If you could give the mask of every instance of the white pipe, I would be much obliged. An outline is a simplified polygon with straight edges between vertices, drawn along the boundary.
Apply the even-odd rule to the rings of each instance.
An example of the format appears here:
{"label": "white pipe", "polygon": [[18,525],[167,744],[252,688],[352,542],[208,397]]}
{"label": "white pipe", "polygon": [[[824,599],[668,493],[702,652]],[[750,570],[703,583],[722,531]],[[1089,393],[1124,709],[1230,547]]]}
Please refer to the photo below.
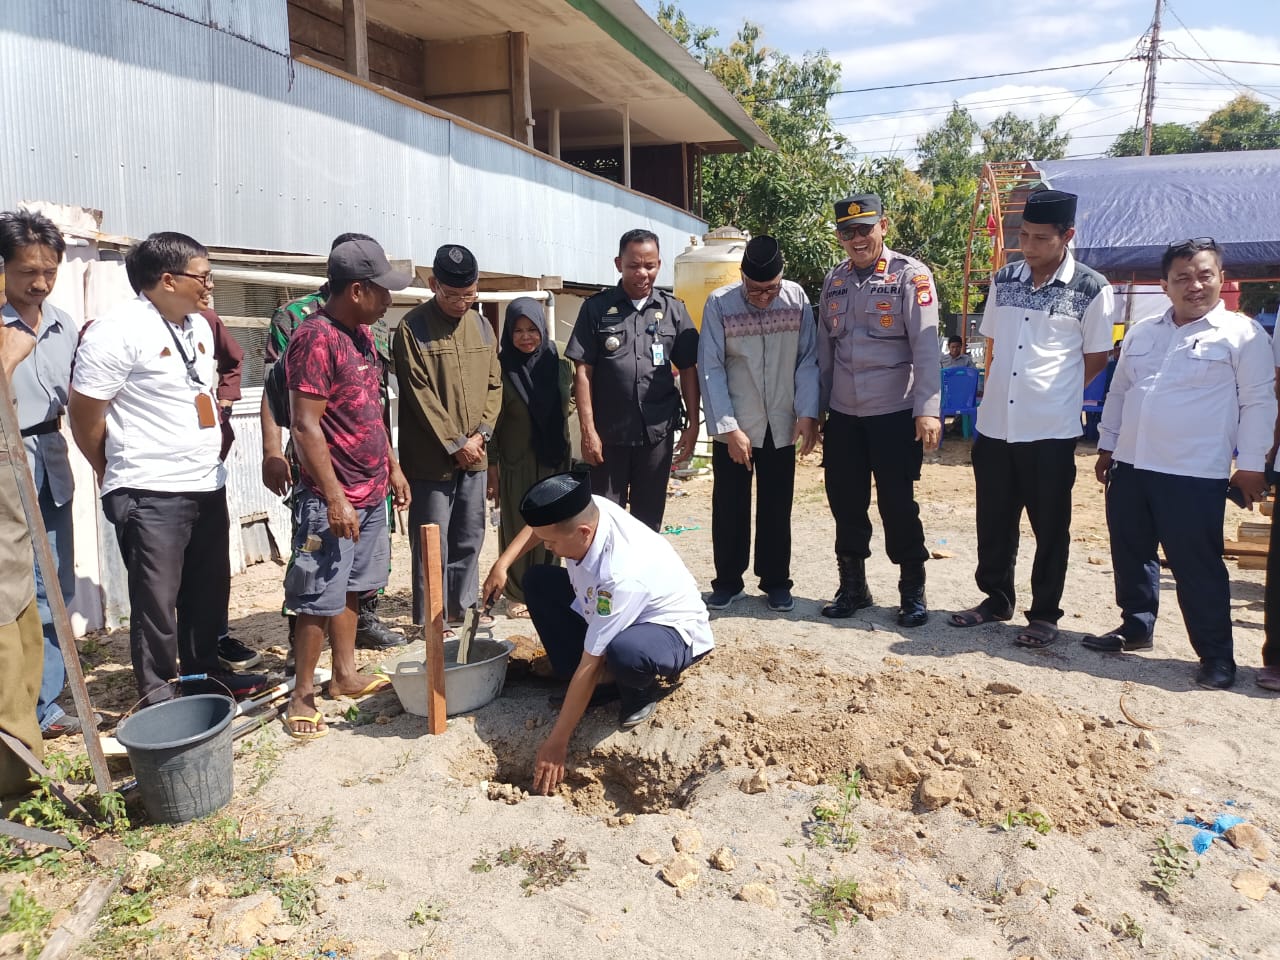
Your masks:
{"label": "white pipe", "polygon": [[[234,280],[250,284],[273,286],[300,287],[315,289],[326,280],[323,276],[305,275],[231,267],[215,266],[213,270],[215,280],[220,279]],[[481,292],[476,296],[480,302],[493,303],[506,303],[521,297],[529,297],[539,300],[546,300],[550,295],[548,291],[534,290],[530,291],[505,291]],[[393,291],[393,299],[424,301],[432,299],[434,295],[429,288],[409,287],[399,291]]]}

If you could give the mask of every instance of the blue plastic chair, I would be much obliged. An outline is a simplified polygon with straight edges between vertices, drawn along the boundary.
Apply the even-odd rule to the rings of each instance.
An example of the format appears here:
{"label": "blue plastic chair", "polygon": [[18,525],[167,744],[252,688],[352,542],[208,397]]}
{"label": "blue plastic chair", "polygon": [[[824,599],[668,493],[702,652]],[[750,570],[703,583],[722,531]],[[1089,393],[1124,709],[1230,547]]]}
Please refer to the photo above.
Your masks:
{"label": "blue plastic chair", "polygon": [[973,420],[977,411],[977,393],[980,375],[980,371],[973,367],[944,368],[941,372],[941,403],[940,416],[944,422],[948,416],[960,416],[962,432],[965,439],[969,439],[973,432]]}
{"label": "blue plastic chair", "polygon": [[1105,368],[1095,376],[1085,387],[1083,393],[1082,407],[1084,439],[1088,441],[1098,441],[1098,425],[1100,421],[1108,386],[1108,378]]}

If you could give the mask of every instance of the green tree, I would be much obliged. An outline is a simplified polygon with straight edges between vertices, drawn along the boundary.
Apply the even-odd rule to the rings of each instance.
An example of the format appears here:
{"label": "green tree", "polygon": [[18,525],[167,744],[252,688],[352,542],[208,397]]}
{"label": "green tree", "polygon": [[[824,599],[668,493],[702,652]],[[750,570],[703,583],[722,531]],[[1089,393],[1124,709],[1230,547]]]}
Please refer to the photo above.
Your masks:
{"label": "green tree", "polygon": [[975,154],[975,147],[982,129],[965,107],[953,102],[952,109],[940,125],[928,131],[917,141],[918,171],[921,177],[933,183],[955,183],[977,176],[980,166]]}
{"label": "green tree", "polygon": [[994,120],[983,129],[980,135],[983,146],[981,158],[983,162],[1007,162],[1031,159],[1040,160],[1051,160],[1064,158],[1071,135],[1057,132],[1058,118],[1042,115],[1034,120],[1020,118],[1012,112],[1007,112]]}
{"label": "green tree", "polygon": [[726,47],[713,45],[716,31],[691,24],[675,4],[660,3],[657,21],[692,53],[737,99],[780,148],[776,153],[757,148],[745,153],[715,155],[703,159],[703,216],[713,225],[733,224],[757,234],[768,233],[778,238],[787,259],[787,274],[816,298],[825,274],[841,255],[830,225],[833,201],[853,191],[852,184],[857,171],[852,144],[834,128],[827,105],[839,88],[840,66],[823,51],[794,58],[764,45],[759,27],[746,22]]}
{"label": "green tree", "polygon": [[[1247,95],[1240,95],[1211,114],[1199,124],[1162,123],[1153,125],[1152,155],[1280,148],[1280,108],[1270,109],[1262,102]],[[1142,155],[1143,127],[1135,127],[1120,134],[1107,151],[1111,157]]]}

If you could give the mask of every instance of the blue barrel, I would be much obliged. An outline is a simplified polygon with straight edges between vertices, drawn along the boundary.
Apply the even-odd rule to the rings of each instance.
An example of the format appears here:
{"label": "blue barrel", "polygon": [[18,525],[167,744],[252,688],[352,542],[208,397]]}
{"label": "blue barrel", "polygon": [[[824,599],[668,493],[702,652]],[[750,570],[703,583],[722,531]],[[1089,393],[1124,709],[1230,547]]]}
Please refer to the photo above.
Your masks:
{"label": "blue barrel", "polygon": [[183,823],[209,814],[228,804],[233,794],[233,750],[231,725],[235,712],[235,701],[221,694],[205,694],[181,697],[147,707],[121,722],[115,736],[125,746],[147,813],[152,821],[162,823]]}

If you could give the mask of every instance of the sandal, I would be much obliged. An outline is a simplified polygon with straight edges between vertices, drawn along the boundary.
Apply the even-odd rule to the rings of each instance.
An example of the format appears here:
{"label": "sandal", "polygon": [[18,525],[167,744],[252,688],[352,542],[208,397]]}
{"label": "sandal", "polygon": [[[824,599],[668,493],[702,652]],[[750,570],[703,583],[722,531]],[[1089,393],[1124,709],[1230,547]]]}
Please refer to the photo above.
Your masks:
{"label": "sandal", "polygon": [[1008,621],[1012,615],[1000,616],[992,615],[983,605],[970,609],[954,613],[949,616],[947,621],[952,627],[966,628],[988,623]]}
{"label": "sandal", "polygon": [[508,606],[507,615],[509,618],[530,619],[530,616],[527,605],[523,603],[513,603]]}
{"label": "sandal", "polygon": [[1033,620],[1014,638],[1014,643],[1019,646],[1032,649],[1042,649],[1048,647],[1058,639],[1059,633],[1057,626],[1046,621]]}
{"label": "sandal", "polygon": [[[295,740],[304,741],[316,740],[327,736],[329,731],[323,720],[323,714],[317,710],[313,715],[302,715],[284,716],[282,720],[286,734]],[[296,724],[307,723],[316,728],[308,731],[297,729]]]}
{"label": "sandal", "polygon": [[1255,679],[1256,685],[1264,689],[1275,691],[1280,691],[1280,665],[1263,666],[1258,672]]}

